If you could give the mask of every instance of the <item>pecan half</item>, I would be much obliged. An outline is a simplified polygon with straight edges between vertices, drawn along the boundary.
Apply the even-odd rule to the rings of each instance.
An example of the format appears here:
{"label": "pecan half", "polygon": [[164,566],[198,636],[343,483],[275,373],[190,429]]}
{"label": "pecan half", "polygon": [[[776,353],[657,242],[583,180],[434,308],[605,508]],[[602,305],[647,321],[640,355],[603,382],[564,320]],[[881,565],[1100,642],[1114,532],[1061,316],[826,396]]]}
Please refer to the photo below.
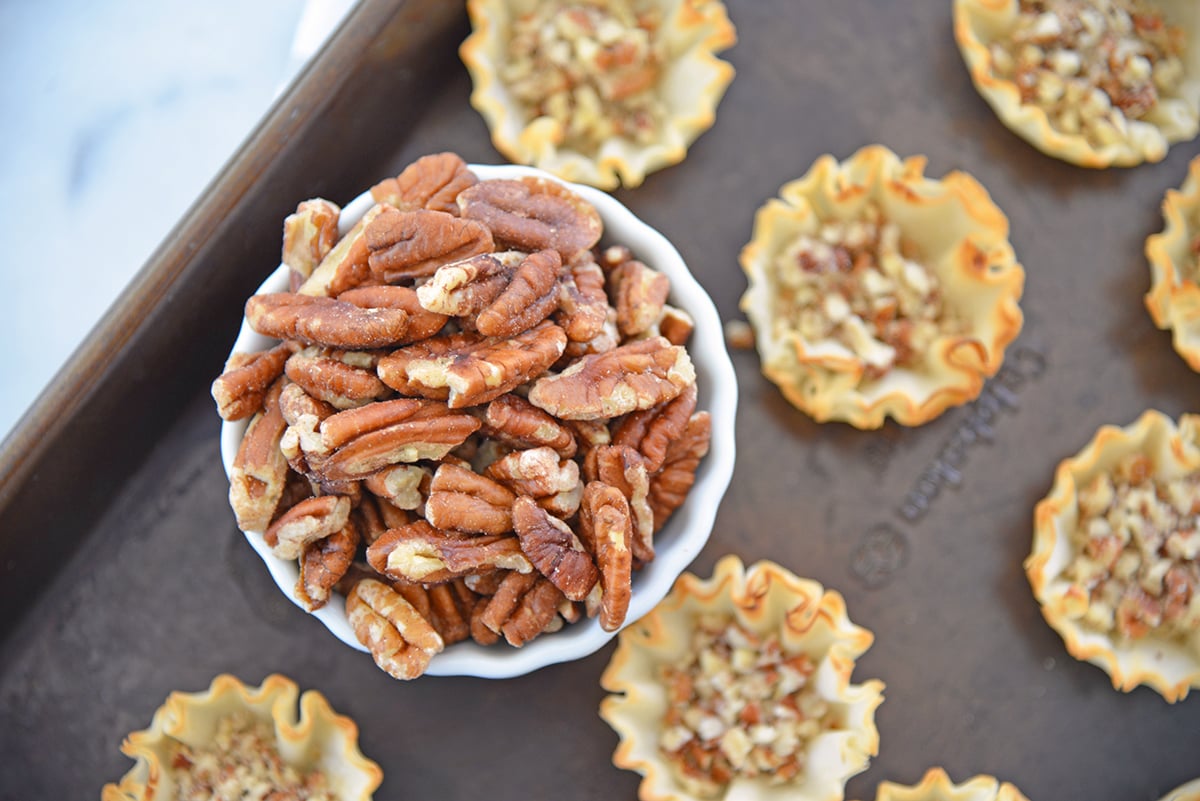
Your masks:
{"label": "pecan half", "polygon": [[481,254],[470,258],[441,266],[428,281],[415,291],[422,307],[433,312],[461,317],[475,316],[495,300],[504,290],[510,281],[513,273],[526,255],[518,251],[507,251],[498,253]]}
{"label": "pecan half", "polygon": [[423,487],[427,488],[433,474],[428,468],[411,464],[397,464],[370,475],[364,481],[366,488],[375,495],[385,499],[399,509],[410,510],[419,509],[424,502],[427,491],[423,491]]}
{"label": "pecan half", "polygon": [[694,383],[672,400],[649,409],[632,413],[624,417],[612,432],[612,444],[632,447],[641,454],[648,472],[655,473],[662,467],[668,447],[684,433],[697,403],[697,391]]}
{"label": "pecan half", "polygon": [[488,600],[487,605],[480,611],[480,622],[488,629],[497,634],[501,632],[503,626],[515,612],[525,594],[540,580],[540,574],[532,569],[527,573],[508,572]]}
{"label": "pecan half", "polygon": [[402,211],[386,207],[365,229],[364,236],[370,252],[368,263],[375,278],[387,283],[432,275],[442,265],[494,250],[492,235],[484,225],[440,211]]}
{"label": "pecan half", "polygon": [[636,450],[625,446],[612,445],[599,447],[593,451],[595,463],[594,478],[620,490],[628,502],[633,522],[633,536],[631,546],[634,557],[644,564],[654,558],[653,538],[654,528],[654,514],[648,501],[649,489],[649,476],[645,464]]}
{"label": "pecan half", "polygon": [[702,458],[707,454],[711,438],[711,418],[708,412],[700,412],[693,415],[682,435],[671,444],[667,451],[662,470],[651,478],[648,499],[653,515],[655,532],[662,528],[671,514],[682,504],[695,481],[695,473]]}
{"label": "pecan half", "polygon": [[530,402],[557,417],[565,419],[594,419],[611,418],[641,409],[647,409],[674,398],[695,381],[694,367],[684,348],[671,345],[665,338],[657,337],[621,346],[606,353],[584,357],[560,374],[537,379],[528,396]]}
{"label": "pecan half", "polygon": [[460,408],[488,402],[540,374],[561,355],[566,342],[562,329],[547,320],[537,326],[509,339],[485,338],[463,333],[436,337],[397,350],[380,361],[377,372],[384,383],[403,394],[446,400],[450,408]]}
{"label": "pecan half", "polygon": [[524,258],[514,272],[509,283],[499,295],[479,313],[475,321],[475,326],[480,333],[492,337],[510,337],[529,329],[548,317],[558,305],[558,281],[562,260],[557,251],[547,249],[533,253]]}
{"label": "pecan half", "polygon": [[513,448],[524,449],[550,447],[562,458],[570,458],[576,453],[577,445],[572,431],[553,417],[517,395],[505,394],[489,403],[483,416],[484,431],[490,436]]}
{"label": "pecan half", "polygon": [[278,380],[268,392],[265,399],[265,409],[252,418],[243,437],[233,463],[230,478],[229,500],[241,531],[263,531],[269,524],[284,491],[288,473],[288,464],[279,446],[285,429],[285,422],[279,407],[280,385]]}
{"label": "pecan half", "polygon": [[[467,590],[459,578],[450,582],[434,585],[427,588],[431,614],[429,620],[447,646],[467,639],[470,635],[469,615],[474,606],[474,594]],[[459,597],[456,587],[462,587],[470,597],[469,601]]]}
{"label": "pecan half", "polygon": [[513,524],[524,552],[532,564],[570,600],[579,601],[585,598],[600,576],[595,565],[572,530],[562,521],[543,510],[528,496],[520,496],[512,507]]}
{"label": "pecan half", "polygon": [[408,287],[386,285],[388,286],[364,286],[348,290],[340,294],[337,298],[363,308],[374,309],[392,309],[405,311],[408,315],[408,328],[402,339],[395,344],[405,344],[422,340],[435,335],[441,330],[448,320],[448,316],[425,309],[421,304],[416,290]]}
{"label": "pecan half", "polygon": [[282,339],[294,339],[309,344],[349,350],[362,350],[385,347],[403,342],[408,328],[408,313],[399,309],[366,309],[342,300],[288,293],[253,295],[246,303],[245,316],[252,329],[264,335]]}
{"label": "pecan half", "polygon": [[376,204],[341,238],[296,292],[304,295],[334,297],[349,289],[376,281],[368,265],[369,249],[364,236],[365,228],[389,207],[381,204]]}
{"label": "pecan half", "polygon": [[285,342],[272,348],[258,353],[234,353],[227,361],[224,372],[212,382],[211,393],[216,402],[219,415],[225,420],[230,421],[243,419],[256,413],[262,408],[267,390],[283,372],[285,363],[291,354],[291,350]]}
{"label": "pecan half", "polygon": [[559,517],[566,518],[574,514],[578,507],[582,492],[578,463],[571,460],[560,461],[555,451],[546,447],[515,451],[491,463],[487,469],[486,475],[500,482],[519,494],[529,496],[535,500],[540,507]]}
{"label": "pecan half", "polygon": [[482,181],[458,194],[458,203],[463,217],[483,222],[491,231],[496,240],[514,249],[530,252],[551,248],[558,251],[567,263],[581,251],[589,249],[599,240],[603,227],[598,213],[592,205],[558,182],[536,177],[526,177],[516,180],[492,180]]}
{"label": "pecan half", "polygon": [[363,578],[354,586],[346,600],[347,617],[359,641],[368,649],[377,665],[391,676],[400,679],[413,679],[424,673],[432,657],[443,650],[445,643],[424,617],[409,603],[394,590],[381,582]]}
{"label": "pecan half", "polygon": [[410,398],[400,398],[341,412],[323,420],[320,427],[323,444],[329,451],[329,456],[320,462],[319,471],[326,480],[334,481],[361,478],[390,465],[404,462],[409,463],[424,459],[438,459],[460,444],[481,425],[479,421],[469,415],[452,413],[442,404]]}
{"label": "pecan half", "polygon": [[293,593],[307,611],[312,612],[326,605],[334,587],[350,568],[357,550],[360,537],[352,515],[340,530],[324,538],[304,546],[299,563],[299,575]]}
{"label": "pecan half", "polygon": [[442,464],[434,475],[425,508],[425,514],[430,523],[439,528],[479,534],[502,534],[512,530],[512,505],[516,496],[507,488],[493,480],[452,464]]}
{"label": "pecan half", "polygon": [[557,322],[563,327],[571,342],[587,342],[598,336],[603,330],[609,308],[605,285],[605,276],[588,251],[581,258],[577,259],[562,272],[559,285]]}
{"label": "pecan half", "polygon": [[425,209],[455,214],[459,211],[456,199],[460,192],[476,183],[478,179],[456,153],[444,152],[423,156],[407,166],[397,177],[385,179],[371,188],[371,194],[378,203],[387,203],[403,211]]}
{"label": "pecan half", "polygon": [[557,613],[565,595],[546,578],[539,578],[530,590],[523,595],[513,613],[501,626],[501,631],[507,642],[514,647],[519,647],[540,635],[561,626],[561,621]]}
{"label": "pecan half", "polygon": [[264,532],[264,540],[276,556],[283,559],[297,559],[306,545],[329,536],[343,528],[346,524],[351,510],[351,501],[346,497],[331,495],[307,499],[297,504],[275,520]]}
{"label": "pecan half", "polygon": [[615,269],[609,277],[614,297],[614,305],[617,311],[617,325],[622,336],[627,338],[635,336],[647,330],[660,319],[670,288],[670,282],[667,276],[636,260],[630,260]]}
{"label": "pecan half", "polygon": [[332,350],[310,346],[292,354],[285,364],[285,371],[289,379],[302,387],[310,396],[324,401],[339,409],[347,409],[366,404],[387,394],[390,390],[379,379],[374,368],[379,356],[365,352]]}
{"label": "pecan half", "polygon": [[439,530],[420,519],[408,525],[387,531],[367,551],[368,562],[373,567],[391,578],[422,583],[436,583],[478,572],[501,569],[513,570],[524,574],[534,569],[521,550],[517,536],[485,535],[476,537],[458,536]]}
{"label": "pecan half", "polygon": [[602,591],[599,612],[599,623],[605,631],[616,631],[626,618],[631,597],[632,544],[632,521],[627,501],[621,491],[602,482],[591,482],[586,486],[580,513],[580,536],[595,556],[600,572],[599,580]]}
{"label": "pecan half", "polygon": [[294,213],[285,218],[281,260],[290,270],[290,289],[297,290],[331,251],[338,238],[338,227],[341,209],[335,204],[319,197],[301,202]]}

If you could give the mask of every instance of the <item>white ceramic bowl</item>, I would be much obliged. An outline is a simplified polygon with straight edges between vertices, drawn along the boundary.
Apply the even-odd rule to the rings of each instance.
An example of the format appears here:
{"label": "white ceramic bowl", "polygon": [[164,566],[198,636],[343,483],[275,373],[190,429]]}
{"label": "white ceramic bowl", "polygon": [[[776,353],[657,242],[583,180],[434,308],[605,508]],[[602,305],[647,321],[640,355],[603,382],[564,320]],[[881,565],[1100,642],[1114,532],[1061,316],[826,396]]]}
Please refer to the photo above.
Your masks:
{"label": "white ceramic bowl", "polygon": [[[709,296],[692,276],[678,251],[664,236],[640,220],[621,203],[598,189],[562,181],[537,169],[519,166],[469,165],[480,179],[510,178],[532,175],[562,182],[595,206],[606,226],[602,242],[627,245],[640,260],[670,277],[672,285],[670,303],[686,310],[695,319],[696,329],[687,347],[697,372],[698,409],[711,412],[712,439],[709,453],[701,463],[690,495],[655,538],[656,558],[634,575],[632,596],[625,626],[643,616],[665,596],[680,573],[691,563],[708,540],[720,501],[732,476],[735,455],[734,432],[737,392],[736,378],[724,342],[721,320]],[[486,648],[469,641],[454,644],[433,659],[426,673],[433,675],[467,675],[490,678],[519,676],[547,665],[582,658],[602,648],[616,633],[604,631],[595,618],[574,623],[516,649],[501,643]],[[298,577],[297,563],[274,556],[259,531],[245,534],[283,593],[294,602],[293,589]],[[349,646],[365,652],[347,621],[343,597],[335,594],[327,605],[313,614],[336,636]],[[248,421],[223,422],[221,433],[221,457],[228,476]],[[253,352],[271,347],[276,341],[252,331],[244,320],[232,351]],[[339,223],[341,236],[374,204],[369,192],[365,192],[343,209]],[[282,264],[259,286],[258,293],[288,291],[287,268]]]}

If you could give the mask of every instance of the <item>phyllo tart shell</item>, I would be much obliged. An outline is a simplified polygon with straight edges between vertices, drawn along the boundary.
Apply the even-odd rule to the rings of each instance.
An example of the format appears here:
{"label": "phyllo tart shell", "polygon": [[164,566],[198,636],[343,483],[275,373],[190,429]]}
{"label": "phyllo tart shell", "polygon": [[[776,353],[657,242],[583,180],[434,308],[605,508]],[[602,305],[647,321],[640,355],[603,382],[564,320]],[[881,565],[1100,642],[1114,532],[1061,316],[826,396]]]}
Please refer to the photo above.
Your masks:
{"label": "phyllo tart shell", "polygon": [[1200,540],[1194,521],[1200,506],[1200,415],[1183,415],[1178,425],[1163,413],[1151,409],[1128,427],[1103,426],[1081,452],[1060,462],[1050,494],[1036,505],[1032,551],[1024,565],[1046,621],[1062,636],[1069,654],[1105,669],[1116,689],[1127,692],[1140,685],[1148,685],[1172,703],[1185,697],[1191,688],[1200,686],[1200,572],[1196,561]]}
{"label": "phyllo tart shell", "polygon": [[768,201],[756,214],[751,240],[739,258],[750,283],[740,303],[752,324],[764,374],[777,385],[790,402],[819,421],[841,420],[862,429],[879,428],[888,415],[903,425],[916,426],[980,395],[985,379],[998,371],[1006,348],[1020,332],[1024,320],[1019,305],[1025,276],[1008,239],[1009,221],[974,177],[955,171],[938,180],[924,176],[925,157],[900,158],[884,146],[871,145],[841,162],[828,154],[819,158],[804,176],[783,186],[779,197]]}
{"label": "phyllo tart shell", "polygon": [[960,784],[954,784],[943,768],[931,768],[917,785],[909,786],[886,781],[880,783],[877,788],[875,801],[1028,801],[1027,797],[1011,784],[987,775],[975,776]]}
{"label": "phyllo tart shell", "polygon": [[[1200,6],[1192,0],[1066,0],[1040,5],[1023,15],[1020,0],[954,0],[954,34],[976,88],[1006,126],[1047,155],[1090,169],[1161,161],[1172,143],[1190,140],[1200,131]],[[1171,53],[1140,44],[1144,35],[1147,41],[1182,51]],[[1114,36],[1119,41],[1115,53],[1106,50]],[[1161,69],[1146,54],[1168,63]],[[1092,86],[1098,68],[1102,85]]]}
{"label": "phyllo tart shell", "polygon": [[1190,162],[1188,174],[1180,189],[1167,191],[1162,207],[1165,224],[1164,230],[1149,237],[1146,242],[1145,253],[1151,267],[1152,285],[1145,298],[1145,304],[1155,324],[1161,329],[1171,331],[1173,346],[1193,370],[1200,371],[1200,259],[1200,156]]}
{"label": "phyllo tart shell", "polygon": [[1200,779],[1196,779],[1185,784],[1169,792],[1162,797],[1161,801],[1200,801]]}
{"label": "phyllo tart shell", "polygon": [[[195,693],[173,692],[155,713],[149,728],[129,734],[120,750],[138,762],[117,784],[105,785],[102,796],[105,801],[174,801],[182,796],[175,770],[192,760],[213,769],[213,775],[234,760],[296,772],[307,785],[301,797],[333,798],[339,801],[369,801],[382,780],[382,770],[358,750],[358,728],[350,718],[336,714],[322,694],[310,689],[301,696],[294,681],[277,674],[268,676],[260,687],[247,686],[231,675],[218,675],[207,690]],[[227,751],[230,721],[242,729],[231,740],[236,743],[257,742],[249,726],[271,734],[267,739],[271,754],[246,754]],[[224,787],[229,792],[244,791],[249,789]],[[238,776],[252,773],[243,766]]]}
{"label": "phyllo tart shell", "polygon": [[513,162],[539,167],[564,179],[607,189],[638,187],[649,173],[683,160],[691,143],[714,124],[716,108],[735,73],[732,65],[714,55],[736,44],[736,32],[720,0],[616,0],[604,4],[589,0],[467,0],[473,31],[459,50],[473,80],[471,103],[486,120],[495,148]]}
{"label": "phyllo tart shell", "polygon": [[[872,644],[873,634],[849,621],[842,596],[766,560],[745,568],[737,556],[722,557],[709,580],[683,573],[671,592],[653,611],[620,634],[618,647],[602,677],[602,686],[612,694],[601,703],[600,714],[621,738],[612,760],[616,766],[643,774],[638,797],[644,801],[678,801],[717,798],[842,801],[846,779],[866,769],[880,742],[873,714],[883,699],[883,682],[873,679],[856,685],[850,682],[856,659]],[[723,627],[723,649],[697,649],[697,642]],[[785,765],[764,767],[762,759],[785,761]],[[778,697],[764,699],[763,692],[775,692]],[[719,767],[730,775],[717,775]]]}

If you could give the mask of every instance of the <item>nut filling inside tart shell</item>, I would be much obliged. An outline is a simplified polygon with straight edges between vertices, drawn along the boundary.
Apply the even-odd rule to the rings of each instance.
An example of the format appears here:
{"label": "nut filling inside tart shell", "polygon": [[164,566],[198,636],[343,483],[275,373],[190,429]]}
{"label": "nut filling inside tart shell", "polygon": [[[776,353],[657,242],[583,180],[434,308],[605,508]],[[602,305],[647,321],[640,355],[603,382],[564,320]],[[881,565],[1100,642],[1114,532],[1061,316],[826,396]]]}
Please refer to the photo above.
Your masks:
{"label": "nut filling inside tart shell", "polygon": [[1162,206],[1165,226],[1163,231],[1149,237],[1146,242],[1145,253],[1151,269],[1152,285],[1145,298],[1145,304],[1155,324],[1161,329],[1172,331],[1172,344],[1193,370],[1200,371],[1200,156],[1190,163],[1187,178],[1178,190],[1168,190]]}
{"label": "nut filling inside tart shell", "polygon": [[707,581],[684,573],[671,593],[653,612],[621,633],[618,647],[601,681],[612,694],[601,704],[601,715],[621,736],[613,763],[644,774],[639,794],[642,799],[790,798],[834,801],[843,797],[845,780],[865,769],[879,747],[873,712],[883,700],[880,680],[850,684],[855,661],[870,645],[874,635],[850,622],[841,596],[767,561],[745,568],[735,556],[723,557]]}
{"label": "nut filling inside tart shell", "polygon": [[901,159],[883,146],[870,146],[841,163],[829,155],[819,159],[804,177],[789,183],[757,212],[752,240],[742,251],[741,262],[750,284],[740,303],[754,327],[764,374],[778,385],[790,402],[819,421],[841,420],[861,428],[878,428],[889,415],[904,425],[919,425],[979,395],[985,379],[999,370],[1005,348],[1021,330],[1020,297],[1025,276],[1008,241],[1008,220],[974,179],[957,171],[940,180],[924,177],[924,158]]}
{"label": "nut filling inside tart shell", "polygon": [[733,67],[714,55],[736,43],[736,33],[720,0],[617,0],[601,3],[591,0],[470,0],[467,4],[474,30],[459,51],[473,79],[472,105],[486,118],[495,147],[514,162],[533,165],[566,179],[608,189],[639,186],[648,173],[683,160],[690,144],[714,123],[716,107],[733,77]]}
{"label": "nut filling inside tart shell", "polygon": [[260,687],[248,687],[230,675],[217,676],[206,691],[195,693],[174,692],[155,713],[149,728],[129,734],[120,749],[138,762],[118,783],[104,786],[103,801],[190,801],[194,799],[243,799],[267,797],[300,801],[369,801],[382,779],[382,770],[358,750],[358,728],[349,718],[335,714],[322,694],[311,689],[300,696],[296,683],[280,675],[268,676]]}
{"label": "nut filling inside tart shell", "polygon": [[1024,565],[1045,618],[1063,637],[1070,654],[1107,670],[1115,688],[1126,691],[1144,683],[1174,702],[1200,684],[1200,537],[1196,527],[1200,513],[1200,447],[1196,446],[1200,416],[1183,415],[1178,426],[1160,412],[1150,411],[1126,428],[1103,427],[1083,451],[1059,464],[1052,493],[1036,506],[1033,551]]}
{"label": "nut filling inside tart shell", "polygon": [[1200,128],[1200,7],[1187,0],[955,0],[955,36],[976,87],[1008,127],[1047,154],[1086,167],[1130,166],[1163,159],[1171,143],[1192,139]]}

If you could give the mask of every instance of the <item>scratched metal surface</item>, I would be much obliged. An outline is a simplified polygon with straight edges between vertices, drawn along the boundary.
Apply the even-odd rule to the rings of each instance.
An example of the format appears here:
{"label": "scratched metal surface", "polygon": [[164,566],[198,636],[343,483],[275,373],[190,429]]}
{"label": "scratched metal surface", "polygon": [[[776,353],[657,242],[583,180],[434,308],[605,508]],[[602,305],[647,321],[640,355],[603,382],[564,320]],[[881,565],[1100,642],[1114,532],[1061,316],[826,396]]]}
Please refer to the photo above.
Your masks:
{"label": "scratched metal surface", "polygon": [[[1149,320],[1140,300],[1149,283],[1141,242],[1160,226],[1159,201],[1200,147],[1179,144],[1160,165],[1091,173],[1045,158],[1004,129],[971,86],[952,40],[949,4],[833,0],[732,2],[741,42],[726,56],[739,70],[713,128],[696,143],[686,161],[619,197],[673,240],[728,320],[745,285],[736,261],[756,207],[825,151],[844,157],[861,145],[880,141],[902,154],[926,154],[931,176],[962,168],[979,178],[1011,219],[1013,244],[1027,271],[1024,331],[980,399],[916,430],[889,425],[876,433],[814,423],[792,409],[761,375],[753,352],[734,354],[742,398],[737,424],[738,466],[709,544],[692,568],[703,575],[725,553],[775,560],[844,593],[851,617],[877,634],[854,677],[884,679],[887,698],[877,714],[882,748],[868,770],[849,782],[847,798],[870,799],[879,780],[914,782],[931,766],[943,765],[957,781],[984,772],[1015,783],[1032,799],[1150,801],[1200,773],[1200,693],[1172,706],[1147,689],[1117,694],[1101,670],[1072,660],[1033,602],[1020,565],[1030,546],[1032,506],[1049,488],[1055,464],[1081,447],[1101,423],[1127,423],[1150,406],[1174,415],[1193,408],[1200,384]],[[198,689],[223,670],[253,681],[278,670],[324,692],[360,725],[362,747],[387,773],[377,798],[634,798],[638,778],[609,765],[615,737],[596,715],[600,674],[612,650],[506,682],[442,677],[395,683],[281,598],[234,528],[216,450],[217,421],[202,390],[233,332],[222,329],[205,360],[173,367],[195,372],[195,393],[139,469],[129,471],[112,505],[87,526],[81,547],[23,615],[0,660],[0,797],[92,797],[129,765],[115,750],[123,733],[143,725],[169,689]],[[318,185],[339,199],[423,153],[450,148],[477,162],[497,161],[481,119],[468,107],[469,82],[451,57],[438,69],[436,98],[416,109],[387,102],[385,80],[361,101],[369,126],[346,110],[312,130],[329,135],[320,168],[358,180]],[[237,220],[248,235],[272,244],[291,197]],[[355,145],[381,126],[395,126],[395,144],[367,152]],[[412,40],[364,49],[362,58],[397,59]],[[413,4],[367,0],[368,10],[412,8]],[[215,264],[206,281],[228,281],[229,269]],[[284,168],[297,165],[293,148],[278,155]]]}

